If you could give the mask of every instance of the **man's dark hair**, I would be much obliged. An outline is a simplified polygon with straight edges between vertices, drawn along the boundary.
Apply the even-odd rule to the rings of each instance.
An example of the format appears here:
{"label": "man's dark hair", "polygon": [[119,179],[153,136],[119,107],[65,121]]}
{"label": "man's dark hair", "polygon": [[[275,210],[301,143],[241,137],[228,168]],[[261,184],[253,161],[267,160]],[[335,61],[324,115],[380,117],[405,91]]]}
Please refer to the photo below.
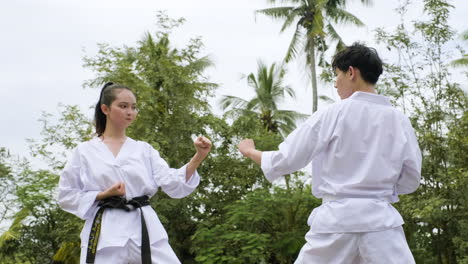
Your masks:
{"label": "man's dark hair", "polygon": [[352,45],[339,52],[333,57],[332,66],[334,70],[338,69],[344,72],[347,72],[350,66],[354,67],[359,69],[363,80],[371,84],[375,84],[378,80],[383,71],[382,62],[376,50],[359,43],[353,43]]}

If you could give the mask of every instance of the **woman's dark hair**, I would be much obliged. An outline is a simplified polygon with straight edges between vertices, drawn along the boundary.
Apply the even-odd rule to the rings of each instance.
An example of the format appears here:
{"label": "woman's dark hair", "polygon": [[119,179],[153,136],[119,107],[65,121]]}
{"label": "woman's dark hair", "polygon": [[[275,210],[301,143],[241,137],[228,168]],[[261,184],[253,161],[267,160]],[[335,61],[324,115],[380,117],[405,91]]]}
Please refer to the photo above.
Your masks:
{"label": "woman's dark hair", "polygon": [[120,89],[124,89],[128,90],[132,92],[132,90],[126,86],[112,82],[107,82],[103,87],[100,94],[99,99],[96,105],[94,118],[97,136],[99,137],[104,133],[106,125],[106,118],[105,114],[101,111],[101,105],[104,104],[110,107],[112,103],[116,98],[116,94],[115,91]]}
{"label": "woman's dark hair", "polygon": [[363,80],[371,84],[375,84],[378,80],[383,71],[382,62],[376,50],[359,43],[353,43],[353,45],[349,46],[343,50],[337,53],[333,58],[332,65],[334,71],[337,68],[343,72],[347,72],[350,66],[354,67],[359,69]]}

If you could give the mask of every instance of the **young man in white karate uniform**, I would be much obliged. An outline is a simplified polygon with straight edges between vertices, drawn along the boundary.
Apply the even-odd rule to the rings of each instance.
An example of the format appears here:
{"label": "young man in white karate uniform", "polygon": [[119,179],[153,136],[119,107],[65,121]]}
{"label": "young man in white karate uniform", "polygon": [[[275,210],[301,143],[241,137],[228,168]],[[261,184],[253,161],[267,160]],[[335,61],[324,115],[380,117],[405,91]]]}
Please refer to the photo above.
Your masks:
{"label": "young man in white karate uniform", "polygon": [[245,139],[238,144],[240,152],[260,165],[267,179],[272,182],[281,176],[299,170],[312,162],[312,193],[323,201],[321,206],[313,210],[308,220],[310,231],[305,235],[306,243],[300,252],[295,264],[386,263],[415,263],[406,241],[402,228],[403,218],[391,204],[398,201],[398,195],[414,192],[420,184],[421,154],[415,134],[408,118],[390,104],[389,98],[376,94],[375,85],[382,71],[382,63],[376,51],[361,44],[356,43],[335,55],[332,65],[336,75],[335,86],[342,100],[313,114],[303,125],[291,133],[279,147],[279,151],[267,151],[263,152],[256,150],[253,140]]}

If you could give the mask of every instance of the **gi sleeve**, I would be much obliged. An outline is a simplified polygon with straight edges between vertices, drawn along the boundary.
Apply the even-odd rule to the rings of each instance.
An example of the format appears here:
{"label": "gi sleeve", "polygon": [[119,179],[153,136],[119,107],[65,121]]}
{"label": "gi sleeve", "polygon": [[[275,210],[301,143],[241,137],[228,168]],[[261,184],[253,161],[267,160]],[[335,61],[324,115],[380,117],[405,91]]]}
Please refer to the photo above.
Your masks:
{"label": "gi sleeve", "polygon": [[84,190],[84,186],[81,180],[81,174],[85,171],[81,166],[79,151],[77,147],[73,152],[60,176],[58,191],[58,202],[60,207],[64,210],[75,215],[84,220],[92,218],[94,212],[97,207],[96,197],[99,191],[88,191]]}
{"label": "gi sleeve", "polygon": [[407,118],[404,123],[405,131],[405,135],[407,140],[405,148],[403,163],[400,175],[396,185],[396,194],[406,194],[414,192],[418,187],[420,183],[421,175],[422,157],[421,153],[414,130]]}
{"label": "gi sleeve", "polygon": [[198,185],[200,181],[200,177],[197,171],[186,181],[186,168],[187,164],[178,169],[170,168],[165,160],[160,157],[159,152],[152,147],[148,144],[150,148],[150,155],[152,170],[152,175],[154,180],[157,185],[161,187],[164,192],[173,198],[182,198],[192,193]]}
{"label": "gi sleeve", "polygon": [[272,182],[282,176],[294,172],[307,166],[317,154],[321,152],[328,145],[330,134],[333,132],[332,129],[335,123],[332,119],[329,126],[324,126],[324,121],[330,114],[330,110],[327,109],[317,112],[312,116],[303,124],[291,133],[279,146],[279,151],[268,151],[262,152],[261,165],[262,170],[267,179]]}

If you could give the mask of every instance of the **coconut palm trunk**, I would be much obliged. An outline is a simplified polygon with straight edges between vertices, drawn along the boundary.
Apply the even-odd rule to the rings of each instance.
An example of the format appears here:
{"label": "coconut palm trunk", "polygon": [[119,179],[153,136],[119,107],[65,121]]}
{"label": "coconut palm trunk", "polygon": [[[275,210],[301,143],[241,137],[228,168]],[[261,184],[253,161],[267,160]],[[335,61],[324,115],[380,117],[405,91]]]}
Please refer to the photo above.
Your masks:
{"label": "coconut palm trunk", "polygon": [[311,75],[312,81],[311,79],[312,89],[312,113],[316,112],[317,111],[318,103],[318,95],[316,71],[315,52],[315,45],[314,40],[310,41],[310,48],[308,56],[309,56],[309,62],[311,70]]}

